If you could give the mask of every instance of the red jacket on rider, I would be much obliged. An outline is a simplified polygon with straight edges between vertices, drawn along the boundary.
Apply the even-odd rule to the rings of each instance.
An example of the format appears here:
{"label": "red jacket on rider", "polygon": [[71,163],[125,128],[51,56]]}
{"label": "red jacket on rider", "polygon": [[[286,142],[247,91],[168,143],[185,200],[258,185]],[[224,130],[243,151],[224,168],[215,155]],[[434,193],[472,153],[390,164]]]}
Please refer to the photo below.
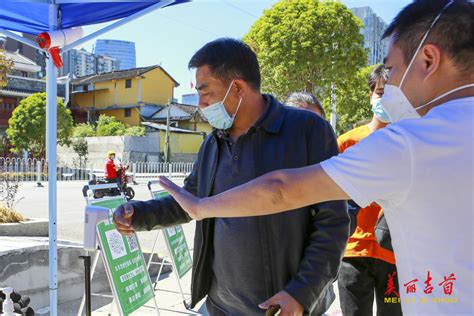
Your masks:
{"label": "red jacket on rider", "polygon": [[113,160],[110,158],[109,157],[106,161],[105,170],[105,178],[108,179],[116,179],[117,177],[117,172],[116,167]]}

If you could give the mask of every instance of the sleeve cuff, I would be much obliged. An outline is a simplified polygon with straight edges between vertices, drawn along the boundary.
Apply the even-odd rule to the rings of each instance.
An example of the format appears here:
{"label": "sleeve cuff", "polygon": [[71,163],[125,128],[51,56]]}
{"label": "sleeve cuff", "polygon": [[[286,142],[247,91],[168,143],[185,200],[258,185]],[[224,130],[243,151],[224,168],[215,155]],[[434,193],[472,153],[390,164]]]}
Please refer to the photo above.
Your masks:
{"label": "sleeve cuff", "polygon": [[294,280],[283,290],[290,295],[302,305],[306,313],[311,313],[315,306],[317,298],[307,286]]}
{"label": "sleeve cuff", "polygon": [[328,160],[320,162],[320,165],[325,172],[352,200],[356,202],[359,206],[364,207],[368,206],[372,201],[368,199],[357,189],[349,182],[347,177],[346,177],[335,167],[334,163],[336,159],[340,159],[336,156]]}

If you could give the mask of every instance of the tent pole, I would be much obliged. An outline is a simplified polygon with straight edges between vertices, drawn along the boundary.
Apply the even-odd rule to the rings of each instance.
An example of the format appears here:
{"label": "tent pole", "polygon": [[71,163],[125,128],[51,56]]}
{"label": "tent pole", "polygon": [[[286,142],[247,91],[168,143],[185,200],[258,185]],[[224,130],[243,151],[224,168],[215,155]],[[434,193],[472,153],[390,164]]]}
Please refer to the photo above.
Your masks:
{"label": "tent pole", "polygon": [[37,43],[36,42],[22,36],[20,36],[10,31],[0,28],[0,34],[4,34],[4,35],[16,40],[24,44],[34,48],[38,50],[43,52],[47,52],[47,51],[39,47]]}
{"label": "tent pole", "polygon": [[[49,277],[50,299],[50,316],[57,316],[57,306],[58,302],[57,297],[58,282],[57,267],[57,72],[51,56],[49,55],[46,72],[47,80],[46,91],[47,99],[46,122],[46,145],[48,168],[48,198],[49,220]],[[49,25],[51,31],[58,29],[58,5],[49,4]]]}
{"label": "tent pole", "polygon": [[163,0],[158,3],[154,5],[140,11],[128,17],[123,18],[120,20],[105,27],[74,42],[66,45],[61,49],[61,52],[65,52],[73,48],[83,44],[91,40],[119,27],[139,18],[151,12],[169,5],[175,2],[175,0]]}

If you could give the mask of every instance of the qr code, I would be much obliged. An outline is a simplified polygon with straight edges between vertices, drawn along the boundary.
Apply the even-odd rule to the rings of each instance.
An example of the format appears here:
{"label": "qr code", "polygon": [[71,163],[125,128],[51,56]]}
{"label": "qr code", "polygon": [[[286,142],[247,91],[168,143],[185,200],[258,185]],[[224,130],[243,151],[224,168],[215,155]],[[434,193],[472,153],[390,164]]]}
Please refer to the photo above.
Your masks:
{"label": "qr code", "polygon": [[131,236],[127,236],[128,241],[131,253],[132,252],[134,252],[138,250],[138,244],[137,239],[135,235],[129,235]]}
{"label": "qr code", "polygon": [[118,231],[114,230],[111,230],[106,232],[106,236],[109,246],[110,250],[113,260],[115,260],[126,255],[126,251],[122,236]]}

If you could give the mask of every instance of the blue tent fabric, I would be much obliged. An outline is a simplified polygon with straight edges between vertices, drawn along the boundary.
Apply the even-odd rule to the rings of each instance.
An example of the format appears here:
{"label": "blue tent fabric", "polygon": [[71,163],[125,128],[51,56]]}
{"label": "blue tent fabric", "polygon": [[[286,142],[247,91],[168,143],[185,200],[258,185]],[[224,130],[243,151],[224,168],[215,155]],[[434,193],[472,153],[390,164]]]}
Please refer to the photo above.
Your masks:
{"label": "blue tent fabric", "polygon": [[[129,16],[158,3],[163,0],[152,0],[134,1],[129,2],[117,1],[100,2],[94,1],[90,2],[78,1],[78,3],[69,3],[59,4],[59,8],[61,12],[61,28],[65,29],[78,26],[88,25],[106,22]],[[49,30],[48,19],[48,4],[37,2],[20,2],[13,0],[0,0],[0,27],[7,30],[14,31],[36,35]],[[176,0],[172,5],[188,2],[190,0]]]}

